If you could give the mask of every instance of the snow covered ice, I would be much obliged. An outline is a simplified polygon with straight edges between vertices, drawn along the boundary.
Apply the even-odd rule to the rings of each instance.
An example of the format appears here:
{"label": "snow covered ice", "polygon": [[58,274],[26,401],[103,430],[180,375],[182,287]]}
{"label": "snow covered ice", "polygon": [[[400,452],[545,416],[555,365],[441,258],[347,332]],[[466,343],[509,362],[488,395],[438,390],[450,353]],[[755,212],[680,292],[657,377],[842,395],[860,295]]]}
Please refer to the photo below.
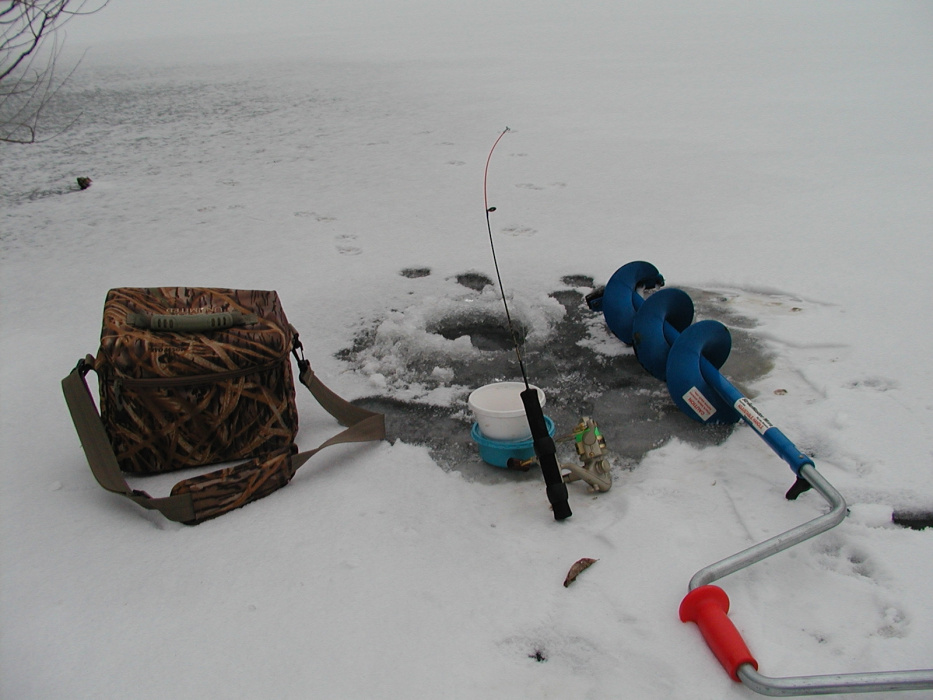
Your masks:
{"label": "snow covered ice", "polygon": [[[933,14],[924,3],[616,3],[594,7],[511,0],[452,6],[413,0],[397,5],[299,12],[275,32],[266,17],[251,36],[81,38],[121,4],[70,26],[69,49],[94,44],[59,102],[62,117],[81,112],[78,125],[52,141],[28,147],[0,146],[2,541],[0,573],[0,696],[12,698],[687,698],[705,700],[758,696],[728,678],[693,626],[678,621],[677,608],[696,570],[825,512],[814,493],[785,501],[794,475],[749,428],[702,429],[674,411],[664,390],[582,305],[582,296],[630,260],[648,260],[696,300],[702,316],[726,322],[737,343],[725,369],[848,500],[851,514],[840,527],[719,582],[733,601],[730,615],[768,676],[933,668],[933,531],[895,527],[892,509],[933,510],[933,367],[929,360],[933,209]],[[194,529],[176,525],[100,489],[91,475],[62,399],[59,380],[98,343],[103,296],[111,286],[189,285],[276,289],[317,373],[338,393],[388,410],[392,441],[331,448],[304,465],[287,489]],[[613,452],[613,490],[599,496],[570,485],[572,519],[554,522],[539,473],[507,474],[481,463],[470,440],[466,396],[476,383],[516,377],[514,356],[495,329],[501,306],[485,228],[481,177],[489,147],[507,125],[488,174],[492,222],[505,287],[528,346],[530,377],[548,393],[547,413],[565,425],[591,409]],[[338,427],[301,391],[299,446],[312,447]],[[132,482],[155,495],[168,494],[176,474]],[[566,589],[562,584],[571,565],[585,556],[599,560]],[[929,693],[890,692],[858,697],[917,699]]]}

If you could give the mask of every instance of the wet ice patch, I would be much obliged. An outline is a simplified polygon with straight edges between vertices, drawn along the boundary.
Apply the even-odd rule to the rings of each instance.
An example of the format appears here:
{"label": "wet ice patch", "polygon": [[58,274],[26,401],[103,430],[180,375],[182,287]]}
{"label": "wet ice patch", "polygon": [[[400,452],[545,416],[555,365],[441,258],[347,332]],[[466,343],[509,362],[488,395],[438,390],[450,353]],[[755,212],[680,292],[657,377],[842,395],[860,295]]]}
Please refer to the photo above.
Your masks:
{"label": "wet ice patch", "polygon": [[[408,295],[405,303],[390,308],[358,330],[352,346],[337,354],[370,381],[372,393],[360,403],[386,414],[389,438],[429,446],[436,461],[445,469],[461,471],[467,478],[490,481],[541,478],[533,470],[524,474],[482,464],[469,433],[472,420],[465,401],[471,391],[490,382],[521,379],[512,336],[519,343],[529,379],[548,394],[546,414],[555,421],[557,437],[568,434],[584,415],[595,419],[608,442],[614,470],[632,468],[649,452],[675,437],[691,445],[717,445],[732,433],[733,426],[705,426],[688,418],[673,404],[665,385],[643,370],[630,349],[609,333],[602,316],[587,309],[584,296],[593,290],[593,278],[587,275],[568,275],[555,282],[552,291],[535,296],[518,291],[508,297],[512,326],[509,330],[499,290],[487,275],[472,270],[435,281],[430,294]],[[755,323],[746,319],[733,328],[734,351],[724,369],[737,384],[754,380],[771,369],[771,358],[760,344],[743,329]],[[689,290],[706,317],[715,317],[724,297],[699,290]],[[399,278],[419,279],[418,268],[405,268]],[[577,461],[571,445],[563,461]],[[735,318],[731,310],[723,316]]]}

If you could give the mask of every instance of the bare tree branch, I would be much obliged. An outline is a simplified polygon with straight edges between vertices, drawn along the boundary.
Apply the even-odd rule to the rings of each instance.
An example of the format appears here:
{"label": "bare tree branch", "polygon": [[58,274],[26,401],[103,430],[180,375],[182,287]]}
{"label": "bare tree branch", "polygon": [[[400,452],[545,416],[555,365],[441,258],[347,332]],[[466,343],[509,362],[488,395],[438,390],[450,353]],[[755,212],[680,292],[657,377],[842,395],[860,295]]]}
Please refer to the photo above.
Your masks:
{"label": "bare tree branch", "polygon": [[[0,3],[0,142],[19,143],[35,143],[41,140],[39,136],[39,126],[45,109],[72,75],[78,64],[59,80],[56,71],[63,44],[58,37],[57,31],[75,16],[94,14],[108,4],[109,0],[14,0]],[[44,59],[39,59],[41,49],[51,39],[51,46]],[[68,128],[69,124],[48,138],[52,138]]]}

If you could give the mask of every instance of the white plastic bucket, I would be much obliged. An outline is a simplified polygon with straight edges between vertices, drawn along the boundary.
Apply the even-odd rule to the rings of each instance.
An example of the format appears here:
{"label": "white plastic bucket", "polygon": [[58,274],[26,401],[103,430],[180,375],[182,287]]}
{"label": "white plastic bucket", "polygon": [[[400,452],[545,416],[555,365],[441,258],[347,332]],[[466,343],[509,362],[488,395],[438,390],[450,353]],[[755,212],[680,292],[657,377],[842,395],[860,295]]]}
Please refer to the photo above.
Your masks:
{"label": "white plastic bucket", "polygon": [[[486,385],[475,390],[468,396],[468,403],[483,436],[492,440],[511,441],[520,441],[530,439],[531,433],[520,394],[526,389],[522,382],[500,382]],[[541,407],[545,405],[545,394],[539,387],[530,386],[537,391]]]}

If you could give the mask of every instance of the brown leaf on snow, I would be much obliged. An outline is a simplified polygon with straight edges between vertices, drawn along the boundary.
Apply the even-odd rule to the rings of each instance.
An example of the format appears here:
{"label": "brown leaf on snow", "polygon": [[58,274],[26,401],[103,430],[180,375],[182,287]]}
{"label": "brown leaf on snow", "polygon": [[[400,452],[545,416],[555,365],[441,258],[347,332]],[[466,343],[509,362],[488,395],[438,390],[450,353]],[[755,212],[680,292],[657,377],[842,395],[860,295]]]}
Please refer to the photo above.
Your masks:
{"label": "brown leaf on snow", "polygon": [[587,558],[581,558],[572,565],[564,581],[564,587],[568,587],[579,575],[583,571],[599,560],[596,559]]}

